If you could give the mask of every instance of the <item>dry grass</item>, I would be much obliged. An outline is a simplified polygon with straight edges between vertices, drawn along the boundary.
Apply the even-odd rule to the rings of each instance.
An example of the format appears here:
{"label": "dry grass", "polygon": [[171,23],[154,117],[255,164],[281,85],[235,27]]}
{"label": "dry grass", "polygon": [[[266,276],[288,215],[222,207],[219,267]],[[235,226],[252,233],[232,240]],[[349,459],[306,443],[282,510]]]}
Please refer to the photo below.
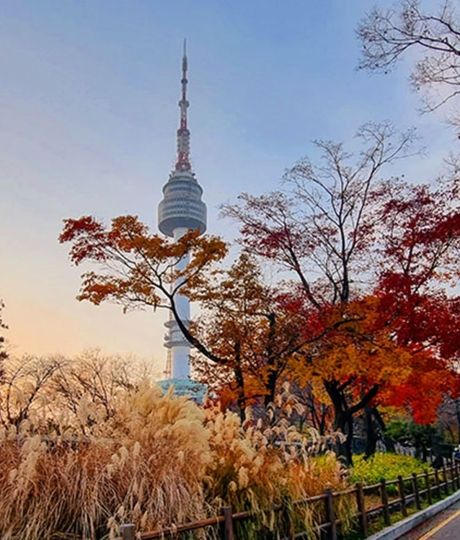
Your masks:
{"label": "dry grass", "polygon": [[[224,414],[214,411],[208,411],[207,426],[210,432],[210,446],[213,458],[208,469],[207,497],[215,507],[230,505],[237,511],[248,510],[262,513],[262,520],[249,526],[244,532],[246,539],[258,534],[260,525],[271,530],[283,529],[287,515],[266,511],[273,506],[284,505],[298,530],[307,530],[312,538],[316,535],[315,524],[323,518],[323,505],[294,504],[295,502],[323,492],[327,487],[336,490],[346,489],[347,484],[342,466],[333,453],[327,452],[319,456],[315,455],[324,442],[313,429],[306,433],[300,433],[285,414],[271,414],[271,421],[253,423],[250,418],[242,427],[238,416],[230,413]],[[291,409],[294,397],[286,390],[279,396],[280,408]],[[348,519],[347,505],[338,500],[337,512],[345,523]]]}
{"label": "dry grass", "polygon": [[[40,538],[100,538],[108,534],[115,536],[119,523],[134,520],[142,527],[152,528],[202,517],[207,513],[201,484],[210,460],[208,439],[209,435],[203,424],[203,412],[190,401],[168,395],[162,396],[158,389],[145,384],[133,392],[120,391],[114,400],[112,416],[108,419],[100,408],[84,400],[76,411],[73,426],[68,413],[64,414],[65,424],[56,429],[56,413],[53,418],[53,427],[44,438],[42,425],[33,425],[29,420],[19,427],[19,431],[3,429],[0,435],[0,467],[3,479],[0,495],[0,537],[4,540],[36,540]],[[81,423],[86,422],[85,436],[81,436]]]}
{"label": "dry grass", "polygon": [[[293,501],[321,492],[326,487],[340,489],[346,485],[341,467],[333,454],[314,457],[309,449],[316,433],[301,434],[290,424],[286,415],[269,416],[268,423],[248,421],[243,427],[238,417],[231,413],[223,414],[214,409],[203,410],[192,402],[169,393],[163,396],[158,389],[147,382],[131,381],[117,360],[113,363],[96,355],[93,359],[86,357],[81,370],[75,364],[57,361],[36,363],[21,371],[10,385],[13,369],[0,389],[0,416],[3,426],[0,430],[0,470],[2,474],[2,488],[0,492],[0,537],[4,540],[27,540],[67,538],[112,538],[117,535],[119,523],[134,521],[140,529],[148,530],[199,519],[218,512],[223,504],[230,504],[237,510],[263,511],[262,526],[275,531],[281,524],[279,516],[265,510],[275,504],[286,504],[298,525],[313,531],[319,512],[313,507],[300,506],[294,513]],[[39,388],[31,383],[41,371],[47,373],[46,381]],[[246,529],[246,539],[260,532],[260,525]],[[33,393],[33,398],[24,418],[19,418]],[[339,509],[343,518],[347,513]]]}

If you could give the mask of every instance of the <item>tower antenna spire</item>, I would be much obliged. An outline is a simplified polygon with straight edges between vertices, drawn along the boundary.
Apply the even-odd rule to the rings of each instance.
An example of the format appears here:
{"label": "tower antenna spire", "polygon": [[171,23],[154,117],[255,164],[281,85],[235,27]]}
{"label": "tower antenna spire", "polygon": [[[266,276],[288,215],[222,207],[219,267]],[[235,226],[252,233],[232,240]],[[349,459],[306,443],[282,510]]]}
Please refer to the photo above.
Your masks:
{"label": "tower antenna spire", "polygon": [[187,99],[187,87],[188,81],[187,77],[188,65],[188,61],[186,51],[186,39],[184,39],[183,46],[182,68],[181,91],[181,98],[179,102],[180,114],[180,125],[177,134],[177,159],[175,169],[177,171],[191,171],[190,156],[190,132],[187,123],[187,110],[189,106],[189,103]]}

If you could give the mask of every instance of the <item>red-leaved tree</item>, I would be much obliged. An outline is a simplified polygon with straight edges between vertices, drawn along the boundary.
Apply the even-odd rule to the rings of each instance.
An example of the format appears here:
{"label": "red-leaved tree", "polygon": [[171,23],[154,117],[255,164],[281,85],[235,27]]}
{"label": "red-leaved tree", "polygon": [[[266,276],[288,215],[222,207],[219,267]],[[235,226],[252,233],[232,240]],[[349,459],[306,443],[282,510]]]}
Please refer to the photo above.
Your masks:
{"label": "red-leaved tree", "polygon": [[[335,427],[346,435],[346,442],[340,449],[350,462],[354,417],[370,406],[377,404],[394,389],[393,396],[412,380],[422,365],[420,352],[429,348],[445,375],[454,376],[452,355],[447,354],[449,330],[455,323],[455,299],[448,293],[446,280],[458,253],[458,196],[456,174],[452,176],[442,189],[432,190],[425,186],[415,187],[397,181],[381,182],[381,175],[386,166],[410,154],[412,133],[397,135],[389,125],[367,125],[359,133],[365,147],[357,157],[345,151],[342,145],[329,142],[316,143],[324,155],[318,165],[305,158],[287,173],[285,190],[259,197],[243,194],[238,205],[226,206],[224,213],[240,222],[243,244],[263,259],[277,264],[293,278],[292,295],[305,298],[311,308],[321,313],[331,313],[336,320],[353,317],[353,323],[343,325],[325,341],[296,355],[297,363],[305,368],[304,375],[312,380],[320,379],[324,390],[334,409]],[[418,313],[412,294],[420,295],[419,305],[436,301],[442,305],[436,312],[441,330],[422,334],[420,322],[412,322]],[[399,254],[413,261],[406,276],[399,267]],[[438,387],[430,408],[437,408],[446,386]],[[295,378],[302,377],[298,366],[292,373]],[[410,328],[411,338],[404,339],[405,328]],[[414,286],[407,291],[407,278]],[[447,326],[440,321],[447,318]]]}

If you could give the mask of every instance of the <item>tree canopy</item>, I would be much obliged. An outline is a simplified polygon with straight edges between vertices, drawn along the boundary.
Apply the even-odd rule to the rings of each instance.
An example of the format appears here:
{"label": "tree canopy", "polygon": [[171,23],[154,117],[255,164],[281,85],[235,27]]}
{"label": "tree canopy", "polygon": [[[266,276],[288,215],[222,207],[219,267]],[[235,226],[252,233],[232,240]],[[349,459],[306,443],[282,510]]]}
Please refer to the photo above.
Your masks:
{"label": "tree canopy", "polygon": [[[97,267],[84,273],[79,298],[97,304],[108,300],[122,305],[124,310],[149,307],[169,310],[194,350],[194,369],[224,403],[237,406],[243,419],[246,406],[260,402],[267,407],[286,380],[294,384],[300,395],[312,396],[310,412],[321,423],[330,418],[323,406],[332,408],[333,428],[347,435],[341,449],[350,461],[355,417],[385,404],[411,410],[417,422],[431,423],[445,394],[457,395],[458,380],[460,300],[448,287],[457,282],[460,233],[458,198],[458,176],[454,167],[433,187],[384,177],[387,166],[413,154],[413,132],[399,134],[388,124],[366,124],[358,133],[363,148],[357,153],[348,152],[343,144],[321,141],[316,143],[323,155],[319,163],[303,158],[286,175],[283,190],[256,197],[244,193],[237,204],[224,207],[224,214],[240,223],[242,252],[231,265],[224,261],[229,248],[221,239],[191,231],[176,242],[152,234],[135,216],[116,217],[109,227],[91,217],[66,220],[60,242],[71,242],[70,257],[75,264],[89,264]],[[199,307],[199,315],[193,322],[182,321],[175,304],[178,294],[188,296]],[[281,272],[268,283],[264,272],[268,266]],[[177,266],[185,258],[189,263]],[[430,396],[423,403],[421,395]]]}
{"label": "tree canopy", "polygon": [[448,105],[454,105],[450,110],[449,120],[458,126],[460,121],[457,110],[460,91],[460,20],[457,6],[450,0],[442,0],[435,9],[425,9],[419,0],[400,0],[397,8],[387,9],[375,6],[361,22],[357,30],[362,46],[361,68],[371,71],[386,72],[394,67],[398,61],[412,51],[418,55],[411,76],[412,85],[418,91],[424,91],[424,111],[432,111]]}

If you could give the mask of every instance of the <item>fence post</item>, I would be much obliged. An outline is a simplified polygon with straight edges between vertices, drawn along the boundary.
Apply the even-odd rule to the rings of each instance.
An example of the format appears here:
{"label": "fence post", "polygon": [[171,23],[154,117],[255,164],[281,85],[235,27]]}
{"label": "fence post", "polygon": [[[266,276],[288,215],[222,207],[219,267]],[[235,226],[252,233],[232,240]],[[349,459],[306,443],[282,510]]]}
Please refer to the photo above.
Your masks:
{"label": "fence post", "polygon": [[418,477],[416,473],[412,473],[412,482],[414,494],[416,509],[419,510],[421,509],[421,504],[419,492],[418,481]]}
{"label": "fence post", "polygon": [[332,490],[328,489],[324,491],[326,496],[325,500],[325,504],[326,518],[329,523],[328,532],[326,536],[327,540],[337,540],[337,527],[334,508],[334,504]]}
{"label": "fence post", "polygon": [[455,472],[456,483],[457,489],[460,489],[460,479],[458,465],[457,460],[455,460],[454,464],[455,470],[454,468]]}
{"label": "fence post", "polygon": [[443,463],[442,469],[444,482],[444,490],[446,495],[450,494],[449,493],[449,486],[447,473],[445,464]]}
{"label": "fence post", "polygon": [[439,474],[437,469],[435,468],[434,472],[435,476],[435,480],[436,484],[437,494],[438,498],[441,498],[441,491],[439,478]]}
{"label": "fence post", "polygon": [[286,534],[285,539],[288,540],[294,540],[295,538],[295,530],[291,515],[289,511],[289,509],[287,505],[285,505],[283,509],[284,520],[286,528]]}
{"label": "fence post", "polygon": [[432,503],[432,498],[430,480],[430,475],[428,471],[426,469],[425,474],[425,480],[426,484],[427,496],[428,504],[431,505]]}
{"label": "fence post", "polygon": [[124,524],[120,525],[120,531],[122,540],[135,540],[135,525],[131,523],[127,523],[129,524]]}
{"label": "fence post", "polygon": [[391,523],[388,504],[388,496],[386,487],[386,483],[384,479],[380,480],[381,497],[383,508],[383,513],[384,521],[385,525],[390,525]]}
{"label": "fence post", "polygon": [[222,508],[222,513],[224,517],[223,528],[223,534],[222,538],[225,540],[235,540],[234,530],[233,525],[233,514],[231,506],[227,506]]}
{"label": "fence post", "polygon": [[401,511],[404,517],[407,517],[407,512],[405,496],[404,487],[404,483],[403,479],[401,475],[399,475],[398,478],[398,488],[400,500],[400,503]]}
{"label": "fence post", "polygon": [[361,532],[365,539],[368,535],[368,527],[367,516],[365,506],[365,498],[362,483],[358,483],[356,486],[356,496],[358,512],[359,516],[359,520]]}

